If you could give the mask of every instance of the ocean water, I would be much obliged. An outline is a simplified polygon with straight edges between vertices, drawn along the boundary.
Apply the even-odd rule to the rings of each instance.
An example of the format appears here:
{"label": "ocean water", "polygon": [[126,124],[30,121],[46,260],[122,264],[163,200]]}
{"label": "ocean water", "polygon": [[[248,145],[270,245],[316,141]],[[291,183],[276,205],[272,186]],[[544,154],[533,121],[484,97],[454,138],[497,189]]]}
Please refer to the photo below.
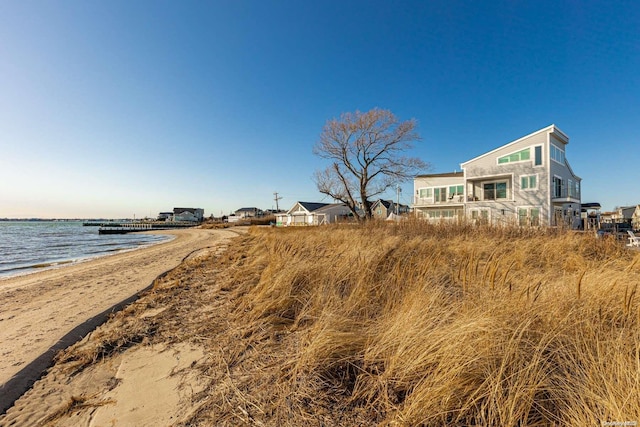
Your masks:
{"label": "ocean water", "polygon": [[0,221],[0,278],[8,277],[56,267],[118,252],[152,244],[169,239],[169,236],[134,233],[118,235],[98,235],[98,227],[90,226],[84,226],[80,221]]}

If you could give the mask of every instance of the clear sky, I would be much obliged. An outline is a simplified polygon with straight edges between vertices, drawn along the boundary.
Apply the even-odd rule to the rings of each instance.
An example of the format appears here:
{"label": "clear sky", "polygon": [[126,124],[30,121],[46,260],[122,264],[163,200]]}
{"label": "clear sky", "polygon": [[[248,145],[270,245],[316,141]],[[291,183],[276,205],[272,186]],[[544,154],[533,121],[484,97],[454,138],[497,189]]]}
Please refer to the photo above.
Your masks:
{"label": "clear sky", "polygon": [[[244,207],[275,208],[274,191],[280,195],[279,207],[288,209],[297,201],[331,201],[318,192],[311,176],[327,164],[311,152],[326,121],[343,113],[377,107],[393,111],[401,120],[415,118],[422,139],[409,154],[429,162],[433,173],[456,171],[463,162],[554,123],[571,138],[566,154],[574,172],[582,178],[582,202],[600,202],[605,210],[640,203],[640,6],[639,2],[547,1],[384,1],[362,0],[88,1],[0,0],[0,217],[113,218],[154,216],[173,207],[199,207],[216,216]],[[404,183],[401,202],[411,204],[412,182]]]}

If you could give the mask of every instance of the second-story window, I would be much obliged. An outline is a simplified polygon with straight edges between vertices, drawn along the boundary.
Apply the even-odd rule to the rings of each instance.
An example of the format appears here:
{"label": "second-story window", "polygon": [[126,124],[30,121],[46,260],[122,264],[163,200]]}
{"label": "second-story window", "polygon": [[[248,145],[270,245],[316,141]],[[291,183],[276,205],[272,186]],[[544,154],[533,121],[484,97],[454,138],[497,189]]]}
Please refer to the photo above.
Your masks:
{"label": "second-story window", "polygon": [[579,182],[570,180],[568,182],[569,197],[579,198]]}
{"label": "second-story window", "polygon": [[451,198],[455,196],[459,196],[463,195],[464,190],[464,186],[462,185],[458,185],[456,186],[450,186],[449,189],[449,198]]}
{"label": "second-story window", "polygon": [[483,184],[483,200],[490,200],[507,199],[507,182],[493,182],[491,183],[487,183]]}
{"label": "second-story window", "polygon": [[433,197],[433,189],[431,188],[423,188],[419,189],[419,197],[422,198],[429,198]]}
{"label": "second-story window", "polygon": [[441,187],[443,188],[434,188],[434,201],[437,202],[442,202],[446,201],[446,196],[447,198],[446,191],[446,187]]}
{"label": "second-story window", "polygon": [[562,178],[555,176],[553,178],[553,193],[555,198],[563,197],[563,182]]}

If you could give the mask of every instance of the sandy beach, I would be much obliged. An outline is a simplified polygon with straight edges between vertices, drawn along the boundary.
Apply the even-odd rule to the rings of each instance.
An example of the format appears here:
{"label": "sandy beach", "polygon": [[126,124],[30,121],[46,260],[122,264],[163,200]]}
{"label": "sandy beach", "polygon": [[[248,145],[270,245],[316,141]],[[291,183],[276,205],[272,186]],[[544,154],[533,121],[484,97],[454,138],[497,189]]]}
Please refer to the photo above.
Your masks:
{"label": "sandy beach", "polygon": [[[160,232],[176,236],[173,240],[137,250],[117,254],[57,269],[44,271],[33,274],[0,280],[0,353],[3,362],[0,366],[0,408],[3,414],[21,394],[25,392],[50,364],[56,352],[73,344],[106,320],[113,311],[132,301],[140,291],[150,287],[157,277],[179,265],[182,261],[226,246],[230,239],[245,231],[240,227],[232,229],[191,229]],[[173,362],[170,356],[168,361],[159,361],[157,365]]]}

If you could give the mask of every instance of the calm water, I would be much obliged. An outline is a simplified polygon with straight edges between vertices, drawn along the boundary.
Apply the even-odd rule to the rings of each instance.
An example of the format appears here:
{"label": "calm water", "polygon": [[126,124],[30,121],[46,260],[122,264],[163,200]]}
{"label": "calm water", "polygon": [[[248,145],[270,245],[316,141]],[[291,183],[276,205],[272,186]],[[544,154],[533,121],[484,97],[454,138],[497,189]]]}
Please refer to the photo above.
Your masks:
{"label": "calm water", "polygon": [[84,227],[81,222],[51,222],[47,221],[29,222],[0,221],[0,278],[41,270],[88,259],[159,242],[171,238],[167,236],[133,233],[121,235],[98,235],[98,227]]}

